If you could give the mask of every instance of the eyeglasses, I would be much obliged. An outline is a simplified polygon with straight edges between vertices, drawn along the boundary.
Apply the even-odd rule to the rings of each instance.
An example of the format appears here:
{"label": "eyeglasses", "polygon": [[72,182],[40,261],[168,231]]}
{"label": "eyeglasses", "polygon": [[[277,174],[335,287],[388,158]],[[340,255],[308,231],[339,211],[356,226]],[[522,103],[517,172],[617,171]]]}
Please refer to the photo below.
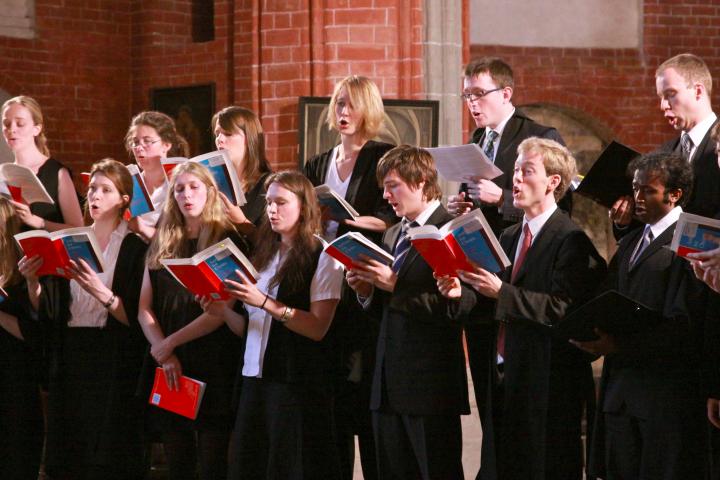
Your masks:
{"label": "eyeglasses", "polygon": [[143,139],[133,139],[129,140],[127,144],[130,149],[134,149],[141,146],[145,149],[162,140],[160,139],[141,138]]}
{"label": "eyeglasses", "polygon": [[480,90],[468,93],[463,93],[459,95],[466,101],[475,101],[482,98],[491,93],[498,91],[503,90],[503,87],[500,87],[493,89],[485,91],[486,90]]}

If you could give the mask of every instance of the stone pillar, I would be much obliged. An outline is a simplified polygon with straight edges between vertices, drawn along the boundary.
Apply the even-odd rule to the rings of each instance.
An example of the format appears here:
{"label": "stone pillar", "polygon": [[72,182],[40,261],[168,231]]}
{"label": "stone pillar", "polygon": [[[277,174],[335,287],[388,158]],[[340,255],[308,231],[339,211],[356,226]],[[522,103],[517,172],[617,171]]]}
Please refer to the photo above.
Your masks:
{"label": "stone pillar", "polygon": [[[427,99],[440,100],[439,127],[439,146],[456,145],[462,144],[463,132],[462,118],[464,106],[460,96],[462,85],[462,0],[448,0],[441,2],[433,0],[424,0],[425,19],[424,50],[424,86]],[[441,178],[440,182],[445,196],[456,193],[459,185]]]}

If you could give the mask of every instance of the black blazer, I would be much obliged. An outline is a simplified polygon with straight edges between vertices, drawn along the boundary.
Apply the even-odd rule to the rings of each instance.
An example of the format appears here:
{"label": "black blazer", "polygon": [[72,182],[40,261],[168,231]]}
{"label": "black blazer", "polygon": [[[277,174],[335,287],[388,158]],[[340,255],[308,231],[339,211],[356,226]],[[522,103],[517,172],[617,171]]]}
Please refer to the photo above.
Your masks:
{"label": "black blazer", "polygon": [[[448,301],[438,290],[430,267],[412,246],[399,272],[394,291],[390,293],[375,289],[372,305],[381,309],[381,320],[371,398],[371,409],[388,408],[397,413],[415,415],[441,415],[468,414],[469,410],[465,359],[462,341],[462,327],[460,322],[470,309],[474,294],[463,287],[463,297],[457,301]],[[400,223],[385,231],[382,247],[389,252],[393,251],[400,232]],[[443,207],[439,206],[425,224],[440,226],[453,218]]]}
{"label": "black blazer", "polygon": [[[501,210],[494,206],[482,205],[474,201],[476,208],[480,206],[494,233],[498,236],[503,229],[521,220],[523,216],[523,211],[513,206],[512,187],[512,180],[515,162],[517,158],[517,148],[522,141],[530,137],[539,137],[554,140],[565,146],[565,144],[558,131],[554,128],[538,124],[516,108],[515,112],[508,121],[502,133],[495,158],[495,165],[501,169],[503,174],[492,180],[503,189],[503,205]],[[473,133],[471,142],[482,145],[485,135],[485,128],[478,128]],[[460,191],[467,192],[467,185],[463,182]]]}
{"label": "black blazer", "polygon": [[[350,182],[344,199],[353,206],[361,216],[375,216],[390,224],[396,223],[398,219],[391,207],[383,198],[383,189],[377,184],[376,171],[378,162],[386,152],[394,147],[390,144],[369,140],[361,149],[351,175]],[[315,186],[325,183],[328,169],[332,156],[332,149],[310,159],[304,166],[304,174],[311,182]],[[350,230],[346,225],[340,223],[337,234],[339,236]],[[373,232],[362,232],[375,241],[380,241],[380,235]]]}
{"label": "black blazer", "polygon": [[[677,422],[679,418],[686,431],[695,428],[694,438],[700,438],[704,435],[702,431],[705,393],[701,382],[702,334],[708,291],[694,276],[687,261],[677,257],[669,248],[674,231],[674,225],[667,229],[645,248],[633,266],[629,267],[629,261],[644,229],[644,225],[628,233],[620,240],[618,249],[612,260],[604,289],[615,289],[658,312],[665,320],[652,330],[624,338],[617,338],[618,351],[605,357],[598,407],[600,413],[596,418],[595,434],[593,440],[591,464],[593,473],[604,476],[605,427],[602,412],[611,413],[623,411],[630,415],[645,419]],[[682,441],[682,433],[678,431],[676,436]]]}
{"label": "black blazer", "polygon": [[[694,179],[693,189],[688,202],[683,208],[684,211],[691,213],[708,217],[713,217],[720,213],[720,169],[718,165],[718,157],[716,151],[716,144],[710,137],[712,126],[706,134],[694,153],[692,160]],[[659,150],[663,152],[679,152],[680,136],[660,146]],[[713,127],[718,123],[717,119]]]}
{"label": "black blazer", "polygon": [[[591,298],[606,273],[606,264],[582,229],[573,222],[564,211],[557,209],[536,236],[515,279],[511,281],[512,267],[508,267],[501,275],[503,282],[496,305],[495,318],[505,323],[504,405],[502,428],[497,434],[501,445],[500,469],[509,478],[544,479],[546,471],[558,470],[546,464],[545,446],[551,443],[546,434],[548,427],[572,421],[579,430],[580,418],[570,412],[581,412],[592,384],[590,357],[554,335],[552,327],[560,322],[569,311]],[[514,259],[521,231],[521,224],[516,224],[503,232],[499,241],[510,259]],[[582,460],[579,450],[567,449],[553,453],[552,461],[578,465]],[[569,444],[573,445],[573,425],[568,425]]]}

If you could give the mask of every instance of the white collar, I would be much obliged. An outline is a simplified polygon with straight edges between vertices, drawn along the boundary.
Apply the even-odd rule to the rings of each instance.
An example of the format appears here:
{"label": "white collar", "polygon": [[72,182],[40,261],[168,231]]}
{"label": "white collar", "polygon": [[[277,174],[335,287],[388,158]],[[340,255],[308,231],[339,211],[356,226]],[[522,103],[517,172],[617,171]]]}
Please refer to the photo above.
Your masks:
{"label": "white collar", "polygon": [[652,232],[654,238],[658,238],[665,230],[678,221],[679,217],[682,212],[682,207],[676,205],[672,210],[656,223],[650,225],[650,229]]}
{"label": "white collar", "polygon": [[533,239],[534,240],[538,234],[545,224],[557,209],[557,204],[553,204],[552,206],[545,211],[539,215],[530,220],[524,217],[523,222],[523,230],[526,223],[528,225]]}
{"label": "white collar", "polygon": [[695,125],[691,130],[687,132],[683,132],[689,135],[693,143],[693,147],[698,147],[714,123],[717,118],[716,114],[712,111],[707,117]]}
{"label": "white collar", "polygon": [[513,107],[509,115],[505,118],[498,124],[496,128],[490,128],[489,126],[485,127],[485,132],[486,138],[490,131],[494,131],[498,134],[497,139],[499,140],[503,132],[506,125],[515,112],[515,107]]}
{"label": "white collar", "polygon": [[[419,226],[423,226],[427,222],[430,217],[440,205],[439,200],[435,200],[431,201],[423,212],[418,215],[418,217],[413,221]],[[404,216],[402,221],[412,222]]]}

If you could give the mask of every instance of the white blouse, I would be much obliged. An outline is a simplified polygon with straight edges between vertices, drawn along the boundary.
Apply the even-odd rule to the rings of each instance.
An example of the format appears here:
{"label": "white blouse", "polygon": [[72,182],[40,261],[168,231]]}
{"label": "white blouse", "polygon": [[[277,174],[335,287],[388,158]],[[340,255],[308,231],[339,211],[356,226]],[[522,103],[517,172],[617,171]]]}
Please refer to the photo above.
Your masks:
{"label": "white blouse", "polygon": [[[328,167],[325,183],[327,185],[339,195],[344,199],[352,176],[352,172],[344,181],[340,180],[336,161],[340,152],[341,146],[340,144],[333,149]],[[326,241],[330,242],[336,238],[339,225],[339,223],[331,220],[327,223],[327,228],[323,236]]]}
{"label": "white blouse", "polygon": [[[258,307],[246,306],[249,316],[243,370],[243,376],[262,378],[263,363],[272,324],[272,316],[264,310]],[[317,267],[312,279],[310,289],[310,302],[331,299],[340,299],[344,272],[341,264],[323,252],[320,256]],[[269,283],[283,260],[278,252],[264,269],[260,272],[257,287],[262,292],[267,292],[272,299],[277,297],[278,286],[276,285],[269,289]]]}
{"label": "white blouse", "polygon": [[[101,303],[87,292],[75,281],[70,280],[71,301],[70,310],[71,317],[68,323],[68,327],[92,327],[101,328],[106,325],[108,313]],[[102,254],[105,267],[105,271],[97,275],[107,288],[111,287],[120,247],[128,231],[128,223],[122,220],[116,229],[111,233],[110,240]],[[109,299],[101,299],[106,301]]]}

